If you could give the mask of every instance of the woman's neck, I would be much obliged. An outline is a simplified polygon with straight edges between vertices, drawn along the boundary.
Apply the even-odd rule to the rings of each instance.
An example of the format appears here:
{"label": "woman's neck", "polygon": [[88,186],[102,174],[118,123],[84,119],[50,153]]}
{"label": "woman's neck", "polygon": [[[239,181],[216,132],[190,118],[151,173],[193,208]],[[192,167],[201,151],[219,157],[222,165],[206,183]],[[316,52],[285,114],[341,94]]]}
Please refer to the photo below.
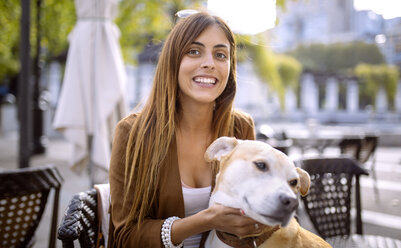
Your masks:
{"label": "woman's neck", "polygon": [[210,134],[211,130],[211,126],[213,117],[213,105],[191,106],[187,105],[182,107],[181,111],[182,110],[180,118],[178,127],[182,132],[201,133],[207,132],[206,133]]}

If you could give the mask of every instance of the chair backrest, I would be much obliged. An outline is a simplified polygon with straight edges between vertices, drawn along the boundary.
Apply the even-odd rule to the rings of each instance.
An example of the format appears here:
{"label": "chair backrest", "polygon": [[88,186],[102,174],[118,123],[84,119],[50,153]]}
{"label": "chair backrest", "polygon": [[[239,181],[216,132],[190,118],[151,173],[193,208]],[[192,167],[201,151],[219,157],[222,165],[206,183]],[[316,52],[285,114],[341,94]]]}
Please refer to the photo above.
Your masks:
{"label": "chair backrest", "polygon": [[296,161],[297,165],[307,171],[311,178],[311,186],[308,195],[302,198],[307,213],[310,218],[313,225],[321,237],[326,238],[336,236],[348,236],[351,232],[351,220],[350,216],[351,208],[351,190],[353,186],[353,179],[355,176],[355,203],[357,212],[356,229],[357,233],[362,234],[361,206],[360,199],[360,194],[359,175],[369,175],[362,167],[360,167],[357,161],[349,157],[338,157],[336,158],[322,157],[316,158],[307,158]]}
{"label": "chair backrest", "polygon": [[373,156],[376,150],[378,143],[378,136],[366,136],[363,141],[361,147],[361,148],[358,159],[361,163],[364,163],[368,161],[371,156]]}
{"label": "chair backrest", "polygon": [[108,234],[109,230],[110,218],[109,210],[111,201],[110,190],[110,184],[106,183],[108,184],[95,184],[94,187],[96,189],[97,193],[98,210],[99,230],[98,229],[99,234],[98,238],[104,240],[99,240],[98,243],[102,243],[102,241],[106,247],[108,243]]}
{"label": "chair backrest", "polygon": [[351,156],[356,159],[359,159],[360,154],[363,140],[360,138],[344,138],[339,144],[341,154],[346,154]]}
{"label": "chair backrest", "polygon": [[94,189],[79,193],[73,196],[65,212],[64,216],[58,229],[58,233],[57,238],[62,241],[64,247],[74,247],[74,241],[78,240],[81,247],[89,248],[96,247],[98,230],[98,219],[97,212],[98,208],[97,203],[97,191]]}
{"label": "chair backrest", "polygon": [[342,154],[347,154],[353,157],[363,164],[367,162],[369,158],[373,156],[376,150],[378,143],[378,136],[372,135],[368,135],[370,136],[366,136],[363,138],[351,138],[343,139],[339,144],[340,150]]}
{"label": "chair backrest", "polygon": [[273,147],[278,150],[279,150],[287,155],[289,154],[289,151],[292,145],[293,145],[293,141],[290,139],[282,140],[272,139],[268,139],[270,140],[266,140],[265,142]]}
{"label": "chair backrest", "polygon": [[49,165],[41,167],[11,170],[0,172],[0,247],[31,247],[34,242],[34,234],[40,222],[47,203],[49,192],[54,189],[54,198],[51,223],[49,242],[49,247],[55,247],[57,220],[59,200],[59,193],[61,186],[63,180],[55,166]]}

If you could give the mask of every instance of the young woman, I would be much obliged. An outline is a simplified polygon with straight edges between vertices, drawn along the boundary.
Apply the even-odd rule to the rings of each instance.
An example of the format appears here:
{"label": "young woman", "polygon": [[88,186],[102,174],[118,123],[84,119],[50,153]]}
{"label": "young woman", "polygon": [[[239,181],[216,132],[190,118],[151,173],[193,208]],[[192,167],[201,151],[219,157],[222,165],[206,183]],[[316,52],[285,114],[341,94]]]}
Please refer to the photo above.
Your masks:
{"label": "young woman", "polygon": [[111,221],[109,247],[175,247],[185,243],[185,247],[199,247],[202,233],[215,229],[241,236],[258,232],[256,222],[242,215],[240,210],[218,205],[207,207],[217,168],[216,164],[207,164],[204,159],[206,148],[219,136],[234,136],[240,139],[255,139],[253,119],[248,115],[233,109],[233,101],[236,90],[236,44],[231,30],[220,18],[201,12],[189,16],[179,20],[166,40],[159,59],[150,96],[141,112],[133,114],[120,121],[115,132],[110,169],[111,205]]}

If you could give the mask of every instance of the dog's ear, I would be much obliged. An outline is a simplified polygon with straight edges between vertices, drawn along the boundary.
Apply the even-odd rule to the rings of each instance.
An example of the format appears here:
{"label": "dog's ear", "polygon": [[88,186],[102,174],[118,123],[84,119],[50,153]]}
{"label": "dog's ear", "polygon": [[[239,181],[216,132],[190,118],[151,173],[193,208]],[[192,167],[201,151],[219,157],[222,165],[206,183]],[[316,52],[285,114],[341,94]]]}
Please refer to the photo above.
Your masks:
{"label": "dog's ear", "polygon": [[238,141],[236,138],[230,137],[221,137],[217,139],[206,149],[205,156],[204,156],[206,161],[209,162],[216,161],[220,161],[222,157],[228,154],[238,145]]}
{"label": "dog's ear", "polygon": [[300,192],[302,196],[304,196],[308,193],[310,186],[310,177],[308,173],[304,170],[298,167],[296,167],[296,169],[299,175],[300,181]]}

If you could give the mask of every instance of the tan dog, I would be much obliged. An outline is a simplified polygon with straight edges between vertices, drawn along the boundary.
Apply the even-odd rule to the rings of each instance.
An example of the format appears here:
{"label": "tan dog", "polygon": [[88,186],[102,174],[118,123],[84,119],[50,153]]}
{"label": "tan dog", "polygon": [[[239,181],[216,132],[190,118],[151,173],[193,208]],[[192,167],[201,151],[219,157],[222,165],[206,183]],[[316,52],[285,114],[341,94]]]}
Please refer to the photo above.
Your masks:
{"label": "tan dog", "polygon": [[216,183],[208,206],[218,203],[230,207],[242,209],[246,215],[260,223],[267,225],[257,237],[245,237],[239,238],[230,234],[212,230],[206,240],[205,247],[215,248],[222,247],[294,247],[301,248],[332,247],[321,238],[301,227],[293,216],[298,206],[298,192],[304,195],[308,192],[310,184],[310,178],[308,173],[300,168],[296,168],[293,162],[283,153],[263,142],[258,141],[242,140],[226,137],[221,137],[212,143],[208,148],[205,154],[205,158],[208,162],[219,161],[220,168],[216,178]]}

